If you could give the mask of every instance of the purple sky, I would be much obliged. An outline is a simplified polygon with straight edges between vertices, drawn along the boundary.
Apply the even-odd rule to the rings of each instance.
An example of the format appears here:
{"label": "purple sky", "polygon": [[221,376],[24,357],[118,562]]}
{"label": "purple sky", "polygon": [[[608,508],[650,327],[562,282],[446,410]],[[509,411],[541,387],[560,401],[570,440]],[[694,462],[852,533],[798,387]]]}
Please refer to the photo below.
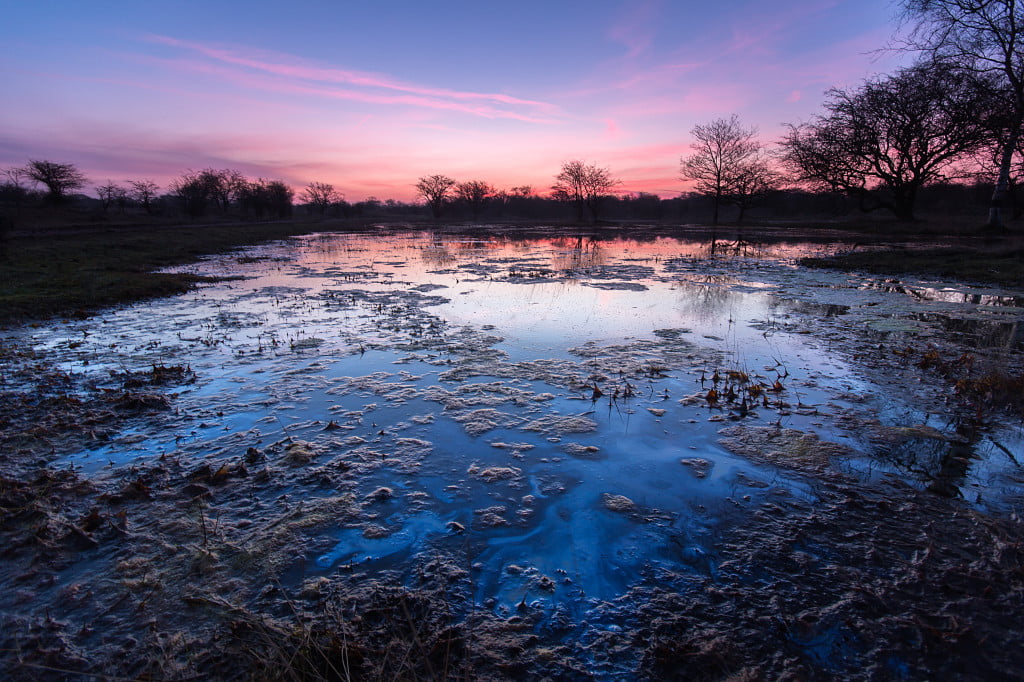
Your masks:
{"label": "purple sky", "polygon": [[14,3],[4,11],[0,71],[5,101],[0,110],[0,168],[24,164],[30,157],[75,163],[97,184],[150,177],[162,185],[188,168],[237,168],[248,175],[283,179],[298,188],[313,180],[331,182],[352,201],[368,197],[412,199],[417,177],[440,172],[460,180],[482,179],[502,188],[526,184],[546,192],[563,161],[576,158],[607,167],[622,180],[621,191],[651,191],[668,197],[688,187],[679,177],[679,157],[688,154],[692,126],[735,113],[768,143],[780,137],[784,123],[804,120],[819,110],[823,92],[831,86],[850,86],[908,60],[908,56],[875,52],[893,37],[895,8],[886,0],[810,0],[691,2],[421,2],[192,2],[50,2]]}

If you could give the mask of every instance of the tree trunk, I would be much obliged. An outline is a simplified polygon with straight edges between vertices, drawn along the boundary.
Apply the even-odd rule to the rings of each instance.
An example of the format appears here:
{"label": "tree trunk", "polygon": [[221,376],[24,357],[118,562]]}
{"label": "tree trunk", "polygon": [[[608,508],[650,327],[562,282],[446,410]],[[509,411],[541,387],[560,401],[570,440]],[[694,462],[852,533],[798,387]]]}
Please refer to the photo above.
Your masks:
{"label": "tree trunk", "polygon": [[897,194],[894,199],[895,213],[900,220],[911,222],[915,221],[914,209],[915,209],[917,189],[913,185],[908,187],[904,186]]}
{"label": "tree trunk", "polygon": [[1016,148],[1020,133],[1021,121],[1016,120],[1010,131],[1009,137],[1004,146],[1001,157],[998,177],[991,198],[987,225],[987,229],[1001,231],[1006,229],[1002,219],[1001,207],[1008,190],[1010,182],[1010,171],[1013,155]]}
{"label": "tree trunk", "polygon": [[719,209],[721,197],[721,192],[717,190],[714,198],[714,202],[713,217],[712,224],[716,226],[718,225],[719,217]]}

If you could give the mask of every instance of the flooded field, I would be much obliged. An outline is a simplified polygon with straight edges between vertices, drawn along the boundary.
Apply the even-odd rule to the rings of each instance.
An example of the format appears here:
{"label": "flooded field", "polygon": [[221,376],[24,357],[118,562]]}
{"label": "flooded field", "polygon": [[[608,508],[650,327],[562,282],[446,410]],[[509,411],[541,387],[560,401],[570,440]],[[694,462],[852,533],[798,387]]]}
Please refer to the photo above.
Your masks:
{"label": "flooded field", "polygon": [[[846,248],[843,243],[570,236],[528,239],[380,230],[364,234],[320,234],[209,259],[194,269],[228,279],[186,294],[73,320],[3,331],[5,534],[3,658],[10,674],[30,679],[41,670],[165,678],[247,675],[246,660],[272,665],[301,660],[306,676],[645,678],[875,677],[899,678],[1019,676],[1024,659],[1016,650],[1022,589],[1019,513],[1024,485],[1020,387],[1024,292],[800,268],[797,259]],[[120,660],[127,650],[144,652],[132,664]]]}

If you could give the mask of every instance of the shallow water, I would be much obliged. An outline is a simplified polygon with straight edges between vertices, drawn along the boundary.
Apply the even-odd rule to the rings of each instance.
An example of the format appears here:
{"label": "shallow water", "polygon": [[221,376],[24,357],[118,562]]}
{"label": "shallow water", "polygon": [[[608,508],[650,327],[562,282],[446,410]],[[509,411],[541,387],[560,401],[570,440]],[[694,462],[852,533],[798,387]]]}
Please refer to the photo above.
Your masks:
{"label": "shallow water", "polygon": [[[674,239],[485,239],[417,233],[315,235],[202,262],[196,272],[239,277],[186,295],[112,311],[98,318],[17,331],[16,341],[59,354],[63,370],[113,384],[111,372],[144,371],[157,364],[190,365],[196,383],[176,387],[172,412],[140,420],[118,437],[62,459],[94,476],[163,456],[212,465],[238,460],[252,447],[278,462],[292,459],[290,500],[258,500],[253,513],[342,491],[355,493],[364,511],[359,522],[332,526],[286,572],[291,581],[339,570],[412,572],[417,556],[434,546],[465,546],[479,603],[508,614],[524,603],[583,611],[597,600],[612,600],[638,584],[696,579],[716,570],[716,537],[764,504],[816,499],[815,486],[799,472],[762,463],[729,451],[721,444],[720,429],[737,424],[797,429],[851,448],[837,468],[862,478],[892,474],[993,511],[1020,491],[1021,429],[995,424],[965,442],[949,412],[900,378],[876,373],[869,358],[883,347],[943,342],[1013,354],[1019,345],[1020,299],[1016,294],[939,282],[882,283],[863,276],[798,269],[795,258],[834,251],[839,245],[715,243]],[[879,447],[869,424],[942,433]],[[725,391],[757,383],[764,388],[750,402],[727,401]]]}

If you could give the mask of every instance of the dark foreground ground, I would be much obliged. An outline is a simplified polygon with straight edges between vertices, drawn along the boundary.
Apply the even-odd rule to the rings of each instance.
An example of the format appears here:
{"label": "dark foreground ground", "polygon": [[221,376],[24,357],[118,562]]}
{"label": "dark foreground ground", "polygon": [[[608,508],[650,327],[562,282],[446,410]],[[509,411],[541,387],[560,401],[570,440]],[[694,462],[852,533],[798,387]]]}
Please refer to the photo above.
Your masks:
{"label": "dark foreground ground", "polygon": [[[868,484],[842,473],[833,465],[834,447],[783,429],[765,428],[735,444],[738,454],[787,468],[813,484],[818,503],[784,498],[758,508],[719,540],[717,556],[694,557],[679,577],[665,576],[602,608],[593,617],[615,626],[593,627],[546,617],[524,602],[513,617],[502,618],[475,604],[469,549],[458,535],[438,542],[413,575],[345,576],[290,582],[288,572],[308,533],[323,525],[365,515],[365,504],[346,492],[345,473],[305,469],[300,453],[283,443],[239,452],[217,471],[171,457],[89,478],[51,464],[55,454],[115,436],[128,420],[158,420],[174,407],[174,390],[193,379],[187,366],[155,367],[147,373],[125,373],[104,386],[87,386],[29,349],[5,346],[0,347],[0,557],[0,673],[6,679],[680,679],[684,680],[831,679],[1024,679],[1024,528],[1018,515],[985,516],[956,499],[887,479]],[[166,235],[69,235],[19,251],[16,239],[1,270],[6,323],[48,314],[65,315],[119,301],[181,290],[189,279],[150,279],[149,268],[186,261],[203,252],[307,230],[309,226],[267,226],[267,231],[223,227],[175,232],[176,247],[166,248]],[[1020,412],[1020,387],[1012,373],[1002,384],[971,386],[964,408]],[[879,348],[877,371],[915,374],[938,361],[918,354]],[[296,483],[338,491],[311,504],[258,509],[256,501],[292,491]],[[953,390],[957,377],[930,370],[922,380]],[[987,269],[1002,273],[1005,245]]]}

